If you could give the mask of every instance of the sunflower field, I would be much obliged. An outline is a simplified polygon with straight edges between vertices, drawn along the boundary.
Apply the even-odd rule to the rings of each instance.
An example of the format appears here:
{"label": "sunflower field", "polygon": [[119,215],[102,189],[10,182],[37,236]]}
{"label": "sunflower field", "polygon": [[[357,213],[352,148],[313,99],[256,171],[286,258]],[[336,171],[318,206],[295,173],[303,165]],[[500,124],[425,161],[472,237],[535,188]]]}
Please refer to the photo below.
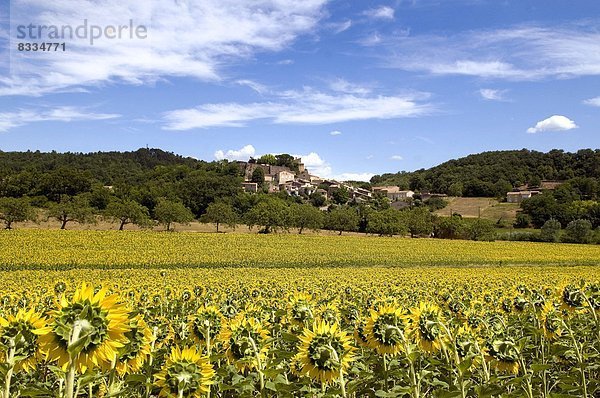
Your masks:
{"label": "sunflower field", "polygon": [[3,397],[473,397],[597,397],[600,391],[600,284],[596,266],[544,266],[378,267],[244,268],[205,268],[32,270],[0,271],[0,326],[0,390]]}

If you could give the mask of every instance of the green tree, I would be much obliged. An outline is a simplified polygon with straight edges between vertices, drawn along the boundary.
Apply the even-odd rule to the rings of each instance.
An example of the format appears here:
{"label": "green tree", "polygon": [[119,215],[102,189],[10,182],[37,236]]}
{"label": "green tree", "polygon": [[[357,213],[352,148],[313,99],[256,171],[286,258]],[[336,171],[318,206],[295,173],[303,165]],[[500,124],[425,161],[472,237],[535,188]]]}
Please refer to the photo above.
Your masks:
{"label": "green tree", "polygon": [[458,239],[462,238],[465,233],[466,227],[464,222],[461,216],[457,215],[453,215],[450,217],[440,217],[437,221],[434,226],[434,237],[444,239]]}
{"label": "green tree", "polygon": [[447,191],[447,195],[452,196],[459,197],[463,195],[463,185],[459,182],[455,182],[450,185]]}
{"label": "green tree", "polygon": [[326,199],[321,193],[317,192],[313,192],[310,196],[310,201],[312,205],[316,207],[320,207],[324,205],[326,201]]}
{"label": "green tree", "polygon": [[410,210],[406,211],[408,231],[410,232],[411,237],[424,236],[429,236],[433,231],[433,222],[431,213],[427,207],[417,207]]}
{"label": "green tree", "polygon": [[301,234],[305,229],[318,230],[323,227],[324,217],[322,211],[309,204],[292,204],[289,208],[289,225],[298,229],[298,233]]}
{"label": "green tree", "polygon": [[35,221],[37,217],[27,198],[0,198],[0,220],[3,220],[5,224],[5,229],[12,229],[12,225],[16,222]]}
{"label": "green tree", "polygon": [[477,241],[493,241],[495,238],[495,228],[494,224],[491,220],[483,219],[479,218],[474,220],[469,226],[467,232],[469,239]]}
{"label": "green tree", "polygon": [[516,228],[526,228],[530,227],[531,223],[531,219],[529,215],[519,212],[518,214],[517,212],[515,223],[512,225]]}
{"label": "green tree", "polygon": [[66,229],[67,223],[72,222],[76,222],[80,224],[94,224],[97,222],[94,215],[94,211],[89,202],[89,195],[82,194],[74,197],[63,196],[59,203],[52,203],[49,208],[48,215],[49,218],[54,218],[61,223],[60,229]]}
{"label": "green tree", "polygon": [[287,228],[287,205],[282,199],[270,196],[266,196],[258,203],[252,207],[245,217],[246,222],[250,228],[257,225],[264,228],[259,232],[267,233]]}
{"label": "green tree", "polygon": [[334,203],[342,205],[347,203],[350,197],[349,191],[344,187],[341,187],[332,191],[332,198],[334,202]]}
{"label": "green tree", "polygon": [[257,163],[260,164],[273,165],[277,165],[277,158],[272,154],[264,154],[266,155],[262,155],[258,160],[257,158]]}
{"label": "green tree", "polygon": [[540,235],[540,239],[545,242],[558,242],[560,237],[561,227],[560,222],[554,219],[548,219],[541,228]]}
{"label": "green tree", "polygon": [[217,201],[219,202],[214,202],[209,205],[205,214],[200,218],[204,222],[214,223],[216,227],[216,231],[219,232],[219,226],[222,224],[226,224],[229,228],[236,229],[238,217],[234,209],[231,205],[227,203],[222,201]]}
{"label": "green tree", "polygon": [[154,210],[154,215],[159,224],[165,225],[166,230],[169,231],[172,223],[186,224],[194,220],[194,214],[186,207],[182,203],[165,199],[166,198],[159,198]]}
{"label": "green tree", "polygon": [[265,175],[264,171],[262,167],[257,167],[253,170],[251,178],[251,182],[257,183],[259,188],[263,188],[265,181]]}
{"label": "green tree", "polygon": [[128,199],[118,199],[111,202],[107,207],[105,212],[105,216],[119,223],[119,230],[123,230],[125,225],[132,224],[142,227],[146,227],[151,225],[151,221],[149,217],[149,212],[147,208],[132,200]]}
{"label": "green tree", "polygon": [[343,206],[345,207],[339,207],[332,210],[327,214],[325,224],[328,229],[338,231],[341,236],[343,231],[355,231],[358,227],[359,221],[359,217],[356,211],[349,207]]}
{"label": "green tree", "polygon": [[403,235],[408,231],[407,227],[399,210],[391,209],[370,212],[367,216],[367,223],[366,232],[376,234],[383,236]]}
{"label": "green tree", "polygon": [[565,242],[574,243],[589,243],[592,237],[592,226],[589,220],[578,219],[571,222],[567,225],[563,238]]}

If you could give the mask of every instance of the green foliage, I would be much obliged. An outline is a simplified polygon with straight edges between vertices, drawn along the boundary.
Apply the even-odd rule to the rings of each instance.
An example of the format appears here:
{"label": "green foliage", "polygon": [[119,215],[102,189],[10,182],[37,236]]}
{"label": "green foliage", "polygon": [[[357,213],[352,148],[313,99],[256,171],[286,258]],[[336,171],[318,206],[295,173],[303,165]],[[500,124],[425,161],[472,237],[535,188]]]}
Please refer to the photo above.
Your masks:
{"label": "green foliage", "polygon": [[484,219],[479,218],[470,224],[467,231],[468,238],[472,240],[479,241],[493,241],[496,236],[494,223],[490,220]]}
{"label": "green foliage", "polygon": [[554,219],[550,219],[545,222],[540,231],[540,240],[547,242],[558,242],[560,238],[561,225],[560,222]]}
{"label": "green foliage", "polygon": [[0,220],[3,220],[5,224],[5,229],[12,229],[13,223],[17,222],[34,221],[37,217],[27,198],[0,198]]}
{"label": "green foliage", "polygon": [[271,154],[265,154],[256,160],[257,163],[259,164],[276,165],[277,163],[277,159],[275,155]]}
{"label": "green foliage", "polygon": [[201,221],[206,222],[214,223],[216,227],[216,231],[219,232],[219,224],[226,224],[229,228],[235,229],[237,225],[238,217],[233,207],[228,203],[221,201],[217,201],[219,202],[214,202],[209,205],[205,214],[201,216]]}
{"label": "green foliage", "polygon": [[310,196],[310,201],[312,205],[316,207],[320,207],[324,205],[326,203],[326,199],[321,193],[317,192],[313,192]]}
{"label": "green foliage", "polygon": [[367,221],[366,232],[383,236],[403,235],[408,232],[408,229],[400,211],[389,208],[388,209],[379,211],[372,211],[367,216]]}
{"label": "green foliage", "polygon": [[438,210],[445,208],[448,204],[448,202],[444,199],[441,197],[435,196],[428,199],[424,202],[425,204],[432,212]]}
{"label": "green foliage", "polygon": [[333,202],[337,204],[342,205],[347,203],[350,197],[349,191],[344,187],[340,187],[340,188],[333,190],[333,191],[331,195]]}
{"label": "green foliage", "polygon": [[422,169],[411,173],[405,172],[375,176],[370,180],[373,185],[393,185],[404,186],[408,183],[413,190],[429,190],[454,196],[485,196],[494,197],[503,196],[510,187],[520,185],[527,181],[535,183],[540,179],[547,180],[558,180],[583,179],[572,184],[584,196],[580,199],[596,199],[600,194],[599,182],[600,173],[600,150],[583,149],[573,153],[555,150],[545,153],[523,149],[519,150],[485,152],[446,162],[426,170]]}
{"label": "green foliage", "polygon": [[578,219],[573,221],[568,224],[564,232],[563,239],[565,242],[574,243],[590,243],[593,234],[592,231],[592,225],[589,220]]}
{"label": "green foliage", "polygon": [[434,237],[438,238],[447,239],[461,239],[464,235],[466,231],[466,226],[461,216],[459,215],[453,215],[450,217],[441,217],[437,219],[434,228]]}
{"label": "green foliage", "polygon": [[306,228],[313,230],[318,230],[322,228],[324,223],[324,216],[322,211],[309,204],[292,204],[289,208],[289,226],[297,228],[300,235]]}
{"label": "green foliage", "polygon": [[521,212],[519,212],[518,214],[517,212],[515,223],[512,225],[516,228],[529,228],[531,224],[531,220],[530,216]]}
{"label": "green foliage", "polygon": [[142,227],[147,227],[151,225],[151,221],[149,217],[149,212],[147,208],[132,200],[128,199],[116,199],[109,204],[105,212],[105,216],[115,221],[119,222],[119,230],[123,230],[125,225],[132,224]]}
{"label": "green foliage", "polygon": [[51,203],[49,207],[48,214],[48,218],[54,218],[62,223],[60,229],[66,229],[67,223],[75,221],[80,224],[96,223],[96,219],[94,215],[94,209],[90,206],[89,199],[89,195],[82,194],[74,197],[63,196],[60,203]]}
{"label": "green foliage", "polygon": [[430,236],[433,231],[433,219],[431,213],[427,207],[417,207],[404,212],[406,214],[407,220],[408,231],[410,232],[411,237],[426,236]]}
{"label": "green foliage", "polygon": [[325,225],[327,229],[338,231],[341,236],[343,231],[356,231],[360,220],[358,215],[356,211],[352,208],[346,206],[342,206],[331,210],[326,217]]}
{"label": "green foliage", "polygon": [[251,181],[258,184],[259,188],[263,188],[265,181],[265,175],[264,171],[262,167],[257,167],[252,171]]}
{"label": "green foliage", "polygon": [[245,215],[244,219],[247,225],[251,228],[254,226],[261,226],[264,228],[259,232],[268,233],[282,229],[286,229],[288,225],[287,212],[287,205],[285,201],[277,197],[266,195],[255,205],[251,208],[249,212]]}
{"label": "green foliage", "polygon": [[158,223],[164,225],[167,231],[169,231],[172,223],[186,224],[194,220],[194,216],[190,210],[181,203],[179,202],[168,200],[164,198],[160,198],[157,203],[156,207],[154,209],[154,216]]}

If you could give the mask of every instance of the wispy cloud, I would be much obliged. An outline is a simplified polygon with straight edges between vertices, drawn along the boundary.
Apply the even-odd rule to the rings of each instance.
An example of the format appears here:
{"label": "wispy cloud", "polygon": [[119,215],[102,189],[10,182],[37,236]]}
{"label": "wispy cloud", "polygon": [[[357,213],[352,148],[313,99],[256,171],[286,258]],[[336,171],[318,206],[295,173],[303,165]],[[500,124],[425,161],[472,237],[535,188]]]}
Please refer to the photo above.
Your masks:
{"label": "wispy cloud", "polygon": [[344,79],[339,78],[330,82],[329,86],[333,91],[352,94],[366,95],[372,92],[372,88],[366,85],[353,83],[349,82]]}
{"label": "wispy cloud", "polygon": [[435,108],[432,104],[424,102],[429,96],[424,93],[417,93],[401,95],[358,96],[353,94],[325,93],[306,87],[303,91],[297,91],[291,90],[277,93],[271,97],[271,101],[248,103],[220,103],[204,104],[194,108],[182,109],[166,112],[163,116],[165,124],[163,129],[172,130],[186,130],[198,128],[219,127],[241,127],[252,121],[264,119],[277,124],[329,124],[357,120],[380,119],[390,119],[428,115],[434,112]]}
{"label": "wispy cloud", "polygon": [[250,56],[259,51],[278,51],[289,45],[300,35],[311,32],[317,27],[326,0],[264,0],[252,2],[241,2],[233,0],[197,0],[175,1],[153,0],[103,0],[99,2],[81,2],[74,8],[71,0],[57,0],[49,2],[41,0],[29,0],[23,6],[13,5],[13,24],[34,22],[41,25],[81,25],[85,19],[98,26],[120,25],[132,20],[137,24],[147,25],[148,39],[98,40],[93,47],[86,40],[74,40],[67,42],[67,52],[49,52],[37,53],[33,56],[25,54],[13,54],[12,60],[14,75],[0,77],[0,95],[41,95],[49,92],[64,91],[79,87],[94,86],[110,83],[143,84],[174,76],[184,76],[212,82],[222,78],[221,69],[228,64]]}
{"label": "wispy cloud", "polygon": [[395,11],[392,7],[386,6],[381,6],[379,7],[370,9],[363,12],[363,14],[370,18],[375,19],[393,20],[394,18]]}
{"label": "wispy cloud", "polygon": [[347,20],[340,22],[333,22],[326,25],[326,27],[330,29],[336,34],[342,33],[343,32],[349,29],[353,24],[352,20],[348,19]]}
{"label": "wispy cloud", "polygon": [[342,132],[338,130],[333,130],[335,131],[331,131],[329,134],[332,136],[337,136],[342,135]]}
{"label": "wispy cloud", "polygon": [[583,101],[584,104],[587,105],[591,106],[600,107],[600,96],[597,97],[588,99]]}
{"label": "wispy cloud", "polygon": [[481,89],[480,88],[479,93],[483,99],[491,101],[503,101],[507,100],[505,98],[506,90],[492,89]]}
{"label": "wispy cloud", "polygon": [[535,126],[527,129],[527,133],[531,133],[531,134],[549,131],[566,131],[578,128],[575,122],[564,116],[560,115],[554,115],[550,117],[541,121],[537,122]]}
{"label": "wispy cloud", "polygon": [[104,120],[117,118],[121,116],[117,114],[107,114],[90,112],[83,108],[68,106],[63,106],[50,109],[21,109],[14,111],[0,113],[0,132],[5,132],[13,128],[23,126],[31,123],[52,121],[65,122]]}
{"label": "wispy cloud", "polygon": [[389,158],[392,160],[398,161],[403,160],[403,157],[400,155],[394,155]]}
{"label": "wispy cloud", "polygon": [[223,159],[232,160],[239,160],[246,161],[251,157],[255,157],[256,151],[253,145],[248,144],[238,150],[228,150],[224,151],[222,150],[217,150],[214,154],[215,160],[225,160]]}
{"label": "wispy cloud", "polygon": [[386,66],[411,71],[428,73],[432,75],[461,75],[492,79],[521,80],[536,80],[548,78],[569,78],[584,76],[600,75],[600,31],[598,25],[588,24],[580,24],[560,27],[520,26],[508,29],[471,31],[449,36],[428,35],[395,37],[379,37],[376,56],[380,56]]}

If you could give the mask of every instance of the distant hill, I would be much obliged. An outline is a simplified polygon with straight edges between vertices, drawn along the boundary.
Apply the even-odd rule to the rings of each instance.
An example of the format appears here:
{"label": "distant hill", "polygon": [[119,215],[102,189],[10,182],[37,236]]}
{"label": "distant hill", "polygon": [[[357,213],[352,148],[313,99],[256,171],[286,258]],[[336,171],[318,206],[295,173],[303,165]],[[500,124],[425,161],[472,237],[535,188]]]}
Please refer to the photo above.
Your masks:
{"label": "distant hill", "polygon": [[405,189],[443,193],[453,196],[486,197],[502,196],[513,188],[527,183],[533,186],[539,185],[542,180],[559,180],[564,181],[576,178],[591,178],[600,181],[600,150],[584,149],[571,153],[560,150],[552,150],[546,153],[522,149],[523,150],[494,151],[471,155],[458,159],[445,162],[429,169],[423,169],[412,172],[391,173],[374,176],[371,180],[372,185],[397,185]]}
{"label": "distant hill", "polygon": [[0,152],[0,176],[24,172],[39,173],[45,173],[64,168],[92,173],[93,179],[106,185],[113,185],[119,182],[136,180],[143,174],[154,169],[158,166],[173,166],[180,165],[195,169],[206,163],[192,158],[188,158],[158,149],[150,148],[141,148],[135,151],[125,152],[66,153],[33,151],[19,152]]}

